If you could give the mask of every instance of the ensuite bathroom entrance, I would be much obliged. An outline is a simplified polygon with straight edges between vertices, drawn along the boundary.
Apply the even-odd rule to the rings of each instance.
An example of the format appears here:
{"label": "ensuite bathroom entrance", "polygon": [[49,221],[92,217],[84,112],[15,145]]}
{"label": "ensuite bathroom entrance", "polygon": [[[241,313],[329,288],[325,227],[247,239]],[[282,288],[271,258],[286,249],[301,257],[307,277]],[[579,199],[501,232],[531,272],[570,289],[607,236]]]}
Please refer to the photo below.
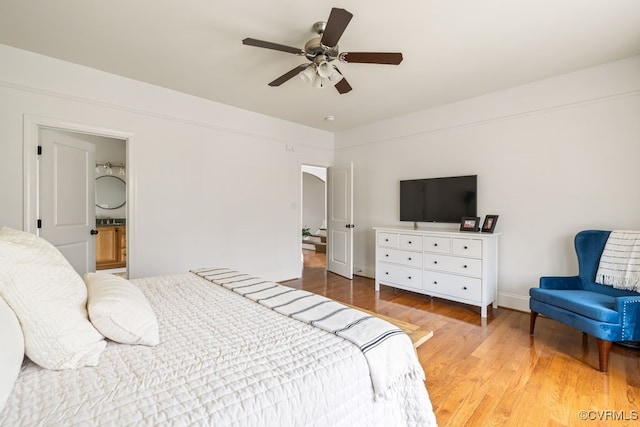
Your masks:
{"label": "ensuite bathroom entrance", "polygon": [[95,135],[59,128],[41,126],[37,131],[37,161],[38,177],[36,185],[37,233],[58,248],[80,275],[100,269],[127,277],[127,196],[126,139]]}

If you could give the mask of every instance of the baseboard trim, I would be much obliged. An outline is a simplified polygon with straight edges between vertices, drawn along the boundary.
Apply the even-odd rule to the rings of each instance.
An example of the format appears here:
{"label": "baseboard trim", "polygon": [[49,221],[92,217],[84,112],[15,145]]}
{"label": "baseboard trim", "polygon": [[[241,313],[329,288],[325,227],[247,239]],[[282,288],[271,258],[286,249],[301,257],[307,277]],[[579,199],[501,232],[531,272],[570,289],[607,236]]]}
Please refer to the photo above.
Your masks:
{"label": "baseboard trim", "polygon": [[528,313],[530,312],[529,305],[529,297],[516,294],[507,293],[499,292],[498,297],[498,304],[499,306],[516,310]]}

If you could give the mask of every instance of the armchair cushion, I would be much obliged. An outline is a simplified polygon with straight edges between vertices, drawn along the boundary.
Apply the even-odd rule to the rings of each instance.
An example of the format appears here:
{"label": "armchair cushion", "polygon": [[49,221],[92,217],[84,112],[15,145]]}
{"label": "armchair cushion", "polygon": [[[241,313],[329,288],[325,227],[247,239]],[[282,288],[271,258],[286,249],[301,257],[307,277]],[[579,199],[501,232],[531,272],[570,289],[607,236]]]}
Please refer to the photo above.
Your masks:
{"label": "armchair cushion", "polygon": [[576,290],[564,290],[532,288],[530,291],[531,298],[540,302],[552,305],[591,319],[602,322],[616,324],[620,323],[620,314],[616,309],[616,298],[608,295],[588,291]]}
{"label": "armchair cushion", "polygon": [[544,289],[573,290],[582,290],[582,282],[579,276],[561,277],[548,277],[541,277],[539,282],[540,288]]}

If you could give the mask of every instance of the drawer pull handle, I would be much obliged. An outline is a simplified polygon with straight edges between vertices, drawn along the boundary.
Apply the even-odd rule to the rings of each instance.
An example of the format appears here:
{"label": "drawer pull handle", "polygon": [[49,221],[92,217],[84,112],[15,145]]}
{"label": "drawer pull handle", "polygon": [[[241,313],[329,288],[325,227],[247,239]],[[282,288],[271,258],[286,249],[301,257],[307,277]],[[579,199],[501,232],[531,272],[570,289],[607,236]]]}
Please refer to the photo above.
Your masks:
{"label": "drawer pull handle", "polygon": [[439,262],[437,261],[432,262],[435,264],[436,264]]}
{"label": "drawer pull handle", "polygon": [[408,244],[412,244],[412,241],[408,241]]}
{"label": "drawer pull handle", "polygon": [[413,278],[410,276],[408,276],[409,281],[411,279]]}
{"label": "drawer pull handle", "polygon": [[385,275],[389,275],[389,272],[385,272]]}
{"label": "drawer pull handle", "polygon": [[467,287],[465,286],[464,285],[463,290],[467,290]]}
{"label": "drawer pull handle", "polygon": [[464,246],[463,249],[466,249],[464,250],[468,249],[468,246]]}
{"label": "drawer pull handle", "polygon": [[385,242],[388,242],[390,240],[386,238],[385,237]]}
{"label": "drawer pull handle", "polygon": [[432,283],[436,285],[439,283],[436,281],[435,281]]}
{"label": "drawer pull handle", "polygon": [[467,265],[463,265],[463,268],[467,268]]}
{"label": "drawer pull handle", "polygon": [[410,261],[413,259],[410,257],[408,257],[408,260]]}
{"label": "drawer pull handle", "polygon": [[434,243],[434,246],[436,247],[439,245],[436,243]]}
{"label": "drawer pull handle", "polygon": [[389,257],[389,254],[385,254],[385,257]]}

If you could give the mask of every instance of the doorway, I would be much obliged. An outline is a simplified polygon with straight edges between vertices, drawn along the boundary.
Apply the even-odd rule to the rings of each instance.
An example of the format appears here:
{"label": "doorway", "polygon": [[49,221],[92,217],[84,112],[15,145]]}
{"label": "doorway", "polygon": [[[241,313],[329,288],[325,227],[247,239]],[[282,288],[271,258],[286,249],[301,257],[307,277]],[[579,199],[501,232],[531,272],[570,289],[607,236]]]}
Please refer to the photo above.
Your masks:
{"label": "doorway", "polygon": [[303,268],[317,268],[326,269],[327,235],[326,225],[327,205],[327,188],[326,184],[327,178],[327,168],[307,165],[302,165],[301,169],[302,177],[302,244]]}
{"label": "doorway", "polygon": [[[71,263],[80,274],[96,270],[96,236],[98,220],[109,220],[112,226],[129,226],[119,239],[123,249],[119,254],[127,270],[118,270],[121,275],[133,277],[131,266],[132,229],[129,225],[134,211],[131,196],[133,192],[131,186],[126,184],[126,177],[132,172],[129,166],[131,134],[35,116],[25,115],[24,128],[24,208],[23,229],[47,239],[65,254],[65,250],[75,257]],[[109,210],[96,206],[96,179],[103,175],[110,176],[125,184],[125,203],[118,206],[118,211],[110,215],[102,214]],[[75,218],[80,242],[70,245],[64,241],[69,221],[61,220],[59,214],[61,206],[66,209],[66,218]],[[61,175],[67,181],[61,185],[88,189],[82,201],[77,198],[74,191],[57,192],[45,184],[49,181],[58,182]],[[70,163],[65,159],[61,164],[58,154],[66,150],[71,153],[71,159],[78,159]],[[118,152],[118,158],[108,159],[114,151]],[[77,167],[76,172],[69,172],[71,166]],[[52,203],[41,203],[52,198]],[[57,193],[65,194],[61,200]],[[83,157],[80,153],[85,152],[89,153]],[[77,144],[82,150],[75,150]],[[55,242],[61,236],[61,242]],[[106,207],[112,207],[107,202]]]}
{"label": "doorway", "polygon": [[127,277],[127,199],[126,189],[127,185],[126,140],[85,135],[88,139],[93,141],[96,147],[95,185],[96,192],[95,205],[96,229],[98,233],[96,237],[96,270],[116,274]]}

